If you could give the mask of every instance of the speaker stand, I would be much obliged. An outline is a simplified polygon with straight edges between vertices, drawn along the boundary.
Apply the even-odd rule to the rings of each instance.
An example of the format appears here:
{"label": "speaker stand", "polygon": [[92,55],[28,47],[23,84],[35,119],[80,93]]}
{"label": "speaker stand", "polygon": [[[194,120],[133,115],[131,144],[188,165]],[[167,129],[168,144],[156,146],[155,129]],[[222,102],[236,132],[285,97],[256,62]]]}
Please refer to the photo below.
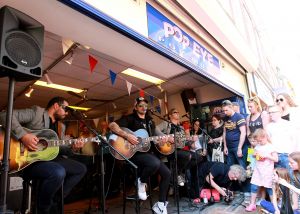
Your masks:
{"label": "speaker stand", "polygon": [[3,159],[1,165],[0,174],[1,172],[0,183],[1,181],[0,188],[0,214],[12,214],[15,212],[8,210],[7,209],[7,203],[6,205],[7,199],[7,192],[9,185],[8,175],[9,167],[10,142],[11,130],[12,113],[13,109],[13,105],[14,91],[15,81],[14,77],[9,77],[9,85],[8,98],[8,102],[6,118],[6,126],[4,144],[3,155]]}

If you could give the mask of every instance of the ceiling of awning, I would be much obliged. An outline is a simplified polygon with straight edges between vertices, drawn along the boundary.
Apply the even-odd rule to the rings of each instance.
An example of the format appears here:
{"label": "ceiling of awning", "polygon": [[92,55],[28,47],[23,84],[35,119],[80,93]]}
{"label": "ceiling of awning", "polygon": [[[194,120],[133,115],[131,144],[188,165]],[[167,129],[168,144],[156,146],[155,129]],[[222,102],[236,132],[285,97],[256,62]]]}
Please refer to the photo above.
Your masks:
{"label": "ceiling of awning", "polygon": [[[80,106],[93,108],[86,114],[91,118],[100,116],[108,112],[117,111],[121,111],[132,105],[133,101],[138,95],[139,89],[145,89],[146,93],[159,98],[163,98],[163,94],[159,88],[151,83],[136,78],[130,77],[119,73],[128,68],[133,68],[167,81],[160,86],[168,95],[177,93],[185,89],[200,87],[211,83],[211,82],[194,73],[190,72],[184,67],[176,63],[140,44],[103,25],[88,18],[56,1],[37,1],[29,0],[29,2],[4,0],[0,2],[0,6],[9,5],[30,15],[45,25],[46,32],[45,35],[43,63],[43,70],[48,67],[63,55],[62,44],[63,38],[67,38],[79,43],[79,47],[75,48],[73,52],[73,65],[69,65],[63,60],[68,59],[69,55],[64,58],[51,69],[48,74],[53,83],[59,84],[82,89],[87,88],[87,98],[98,99],[113,100],[109,102],[89,101],[83,102]],[[28,107],[34,104],[37,105],[45,106],[50,98],[56,96],[62,96],[67,98],[72,105],[80,103],[80,98],[71,95],[63,91],[37,86],[29,99],[21,94],[32,82],[28,82],[17,82],[15,88],[15,98],[14,107],[19,108]],[[5,108],[7,104],[8,78],[0,78],[0,110]],[[90,72],[88,57],[90,54],[98,60],[96,67],[93,73]],[[112,85],[109,73],[109,69],[118,74],[114,85]],[[133,84],[131,96],[128,95],[126,80]],[[64,16],[67,21],[61,19],[59,10],[64,10]],[[83,20],[86,24],[78,29]],[[112,101],[117,106],[117,110],[113,108]],[[83,45],[89,45],[91,49],[84,48]],[[57,15],[53,16],[54,10],[58,10]],[[77,22],[77,28],[74,28],[73,22]],[[72,30],[77,33],[70,34]],[[49,10],[52,6],[53,10]],[[41,80],[45,80],[44,76]]]}

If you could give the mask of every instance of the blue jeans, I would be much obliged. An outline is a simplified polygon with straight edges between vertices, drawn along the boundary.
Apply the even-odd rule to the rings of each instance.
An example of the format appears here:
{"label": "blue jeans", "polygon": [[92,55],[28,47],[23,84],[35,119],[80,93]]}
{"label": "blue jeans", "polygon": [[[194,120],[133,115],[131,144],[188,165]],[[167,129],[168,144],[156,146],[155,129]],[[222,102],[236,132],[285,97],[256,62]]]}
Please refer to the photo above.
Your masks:
{"label": "blue jeans", "polygon": [[289,169],[289,165],[288,154],[286,153],[278,153],[278,161],[279,162],[275,163],[275,168],[279,168],[278,167]]}
{"label": "blue jeans", "polygon": [[237,147],[233,148],[228,148],[227,165],[231,166],[231,165],[235,164],[239,164],[240,165],[245,169],[246,169],[246,165],[247,155],[248,146],[244,144],[242,150],[243,157],[239,157],[237,156],[237,152],[238,148]]}
{"label": "blue jeans", "polygon": [[[256,184],[251,184],[251,193],[257,193],[260,186],[254,185]],[[269,195],[270,196],[274,195],[273,194],[273,192],[272,188],[265,188],[267,192]]]}
{"label": "blue jeans", "polygon": [[40,181],[38,192],[38,202],[37,200],[38,209],[43,210],[49,210],[51,206],[53,197],[63,183],[64,196],[66,196],[72,189],[82,178],[85,174],[87,170],[85,165],[77,161],[71,159],[67,159],[59,157],[51,161],[43,161],[34,163],[24,169],[23,178],[29,180],[34,179]]}

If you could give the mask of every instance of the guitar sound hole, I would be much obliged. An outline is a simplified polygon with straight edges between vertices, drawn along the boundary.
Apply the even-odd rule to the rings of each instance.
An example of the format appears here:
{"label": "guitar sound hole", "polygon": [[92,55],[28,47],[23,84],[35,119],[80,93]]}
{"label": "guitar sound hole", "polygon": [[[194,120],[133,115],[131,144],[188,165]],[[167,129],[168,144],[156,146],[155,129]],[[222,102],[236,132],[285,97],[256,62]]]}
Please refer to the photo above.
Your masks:
{"label": "guitar sound hole", "polygon": [[38,151],[40,151],[45,150],[48,146],[47,141],[43,139],[40,139],[37,146],[38,147]]}

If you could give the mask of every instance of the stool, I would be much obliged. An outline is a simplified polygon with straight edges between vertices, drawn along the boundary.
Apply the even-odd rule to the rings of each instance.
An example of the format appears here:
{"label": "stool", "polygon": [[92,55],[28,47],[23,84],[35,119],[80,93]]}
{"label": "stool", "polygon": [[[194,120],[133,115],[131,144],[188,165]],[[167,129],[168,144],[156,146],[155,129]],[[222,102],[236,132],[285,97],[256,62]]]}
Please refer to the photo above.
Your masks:
{"label": "stool", "polygon": [[[23,180],[23,192],[21,210],[21,214],[31,213],[34,214],[39,214],[37,209],[38,199],[38,191],[39,181],[37,180]],[[64,212],[64,201],[63,190],[63,186],[61,186],[61,187],[57,193],[56,194],[59,198],[59,213],[57,214],[63,214]]]}
{"label": "stool", "polygon": [[[125,163],[123,178],[123,214],[125,214],[126,210],[126,202],[129,201],[135,201],[135,209],[137,214],[141,213],[140,212],[140,204],[141,200],[139,199],[138,192],[138,174],[137,169],[133,169],[133,167],[127,163]],[[129,175],[127,172],[127,171],[132,172],[133,170],[134,174],[136,190],[136,193],[132,195],[127,195],[126,186],[126,179]],[[152,201],[152,197],[150,177],[147,184],[148,188],[148,195],[151,211],[152,209],[153,204]]]}

